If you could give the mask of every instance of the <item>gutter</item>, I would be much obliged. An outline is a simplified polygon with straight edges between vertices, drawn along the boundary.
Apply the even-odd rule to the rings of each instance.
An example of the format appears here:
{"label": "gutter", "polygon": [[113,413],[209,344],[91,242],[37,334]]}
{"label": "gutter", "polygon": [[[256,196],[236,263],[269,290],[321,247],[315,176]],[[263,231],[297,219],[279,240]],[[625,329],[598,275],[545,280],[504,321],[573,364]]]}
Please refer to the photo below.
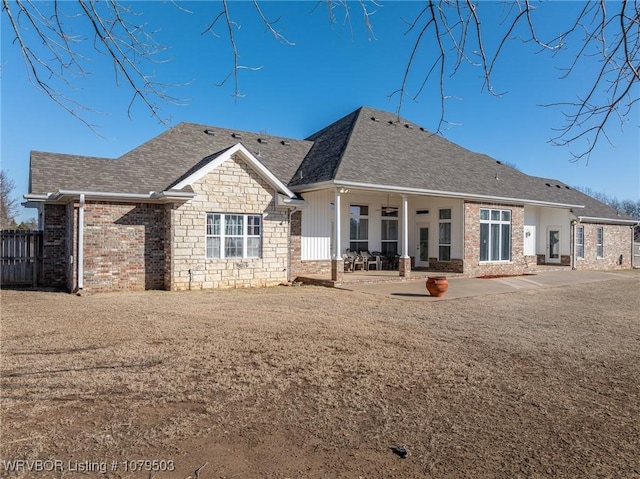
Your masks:
{"label": "gutter", "polygon": [[158,192],[152,191],[146,194],[114,192],[84,191],[80,190],[59,190],[55,192],[46,194],[27,194],[23,196],[27,200],[23,205],[27,207],[36,207],[38,203],[49,202],[64,202],[84,196],[85,200],[94,200],[130,201],[138,201],[164,203],[179,201],[187,201],[196,197],[196,193],[174,190],[169,190]]}
{"label": "gutter", "polygon": [[588,223],[597,223],[620,224],[624,224],[632,226],[640,224],[637,220],[631,220],[619,219],[596,217],[578,216],[578,221],[581,223],[585,222]]}

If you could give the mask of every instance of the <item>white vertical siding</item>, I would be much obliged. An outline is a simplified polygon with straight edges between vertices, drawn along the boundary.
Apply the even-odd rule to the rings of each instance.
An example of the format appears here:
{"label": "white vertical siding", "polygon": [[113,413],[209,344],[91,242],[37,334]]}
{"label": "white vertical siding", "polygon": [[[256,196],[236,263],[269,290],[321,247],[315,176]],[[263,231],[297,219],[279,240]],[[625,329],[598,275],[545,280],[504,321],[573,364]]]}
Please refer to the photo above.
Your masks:
{"label": "white vertical siding", "polygon": [[331,225],[332,215],[330,204],[335,201],[334,191],[330,190],[322,190],[324,191],[310,192],[303,195],[307,203],[307,205],[302,212],[302,223],[301,254],[302,260],[326,260],[331,259]]}
{"label": "white vertical siding", "polygon": [[525,206],[524,209],[524,255],[531,256],[537,254],[538,232],[537,224],[538,226],[539,207]]}
{"label": "white vertical siding", "polygon": [[570,255],[570,224],[572,216],[569,210],[557,208],[540,207],[538,218],[538,233],[537,250],[538,254],[543,254],[546,252],[548,239],[547,232],[548,227],[559,227],[560,231],[560,255]]}

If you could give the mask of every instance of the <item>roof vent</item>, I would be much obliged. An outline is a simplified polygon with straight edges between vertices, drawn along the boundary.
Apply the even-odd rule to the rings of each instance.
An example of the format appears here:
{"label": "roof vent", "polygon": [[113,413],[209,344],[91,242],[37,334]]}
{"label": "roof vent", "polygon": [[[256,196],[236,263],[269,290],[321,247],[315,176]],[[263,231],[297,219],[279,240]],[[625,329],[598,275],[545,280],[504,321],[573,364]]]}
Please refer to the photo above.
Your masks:
{"label": "roof vent", "polygon": [[420,130],[424,132],[425,131],[427,130],[423,127],[420,127]]}
{"label": "roof vent", "polygon": [[561,186],[557,184],[556,185],[557,188],[561,188]]}
{"label": "roof vent", "polygon": [[257,141],[262,144],[264,144],[268,143],[268,140],[264,138],[258,138],[258,140]]}
{"label": "roof vent", "polygon": [[565,185],[565,188],[569,190],[572,189],[570,187]]}
{"label": "roof vent", "polygon": [[242,138],[242,135],[238,133],[232,133],[232,135],[231,135],[233,138],[240,139]]}
{"label": "roof vent", "polygon": [[380,120],[379,118],[375,117],[371,117],[371,120],[375,122],[379,122]]}
{"label": "roof vent", "polygon": [[205,134],[213,136],[215,135],[215,132],[214,131],[209,129],[205,129],[204,132]]}
{"label": "roof vent", "polygon": [[290,142],[285,140],[282,140],[280,143],[285,146],[289,146],[290,144]]}
{"label": "roof vent", "polygon": [[388,122],[391,126],[392,124],[393,126],[394,122],[393,120],[389,120]]}
{"label": "roof vent", "polygon": [[496,163],[500,165],[502,164],[501,161],[497,160],[496,159]]}
{"label": "roof vent", "polygon": [[551,184],[547,183],[545,183],[547,187],[551,187]]}
{"label": "roof vent", "polygon": [[413,129],[413,126],[409,124],[405,124],[405,127],[409,129]]}

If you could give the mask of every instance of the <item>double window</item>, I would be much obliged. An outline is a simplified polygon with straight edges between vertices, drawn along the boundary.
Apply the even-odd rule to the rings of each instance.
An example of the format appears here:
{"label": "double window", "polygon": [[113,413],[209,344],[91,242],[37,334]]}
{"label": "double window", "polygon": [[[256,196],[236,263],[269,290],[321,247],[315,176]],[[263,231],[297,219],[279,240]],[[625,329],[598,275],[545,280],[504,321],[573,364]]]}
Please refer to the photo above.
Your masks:
{"label": "double window", "polygon": [[452,217],[450,208],[439,210],[439,242],[438,246],[439,256],[439,261],[451,261],[451,231],[452,227],[451,222]]}
{"label": "double window", "polygon": [[206,259],[243,258],[258,258],[261,254],[262,220],[261,215],[228,214],[211,213],[207,215],[206,236]]}
{"label": "double window", "polygon": [[362,205],[350,205],[350,245],[349,247],[351,251],[368,251],[368,206]]}
{"label": "double window", "polygon": [[511,249],[511,210],[489,209],[480,209],[480,261],[509,261]]}

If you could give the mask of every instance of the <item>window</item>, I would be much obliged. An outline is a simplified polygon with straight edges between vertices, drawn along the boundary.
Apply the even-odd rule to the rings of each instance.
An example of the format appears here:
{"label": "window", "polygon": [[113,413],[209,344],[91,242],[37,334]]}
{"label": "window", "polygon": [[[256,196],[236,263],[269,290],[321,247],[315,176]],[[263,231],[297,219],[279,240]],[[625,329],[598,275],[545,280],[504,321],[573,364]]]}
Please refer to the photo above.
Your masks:
{"label": "window", "polygon": [[206,259],[244,258],[260,258],[261,250],[261,215],[226,214],[210,213],[207,215],[206,238]]}
{"label": "window", "polygon": [[350,245],[349,247],[351,251],[368,251],[368,206],[358,205],[350,205]]}
{"label": "window", "polygon": [[603,258],[603,227],[597,227],[596,232],[596,249],[597,253],[596,254],[597,258]]}
{"label": "window", "polygon": [[480,261],[510,261],[511,234],[511,210],[486,209],[480,209]]}
{"label": "window", "polygon": [[439,209],[439,261],[451,261],[451,208],[446,209]]}
{"label": "window", "polygon": [[584,258],[584,226],[577,226],[575,231],[576,239],[576,258]]}
{"label": "window", "polygon": [[383,254],[390,255],[396,255],[398,251],[398,208],[390,207],[382,208],[381,239],[381,249]]}

